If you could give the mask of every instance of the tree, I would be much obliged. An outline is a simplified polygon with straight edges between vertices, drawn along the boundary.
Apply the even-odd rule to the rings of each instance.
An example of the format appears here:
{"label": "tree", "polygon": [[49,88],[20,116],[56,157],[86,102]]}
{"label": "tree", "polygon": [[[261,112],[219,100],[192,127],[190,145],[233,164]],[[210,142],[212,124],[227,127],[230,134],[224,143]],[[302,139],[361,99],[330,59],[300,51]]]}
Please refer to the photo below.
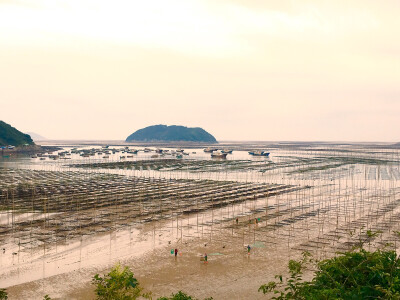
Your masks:
{"label": "tree", "polygon": [[122,268],[119,263],[116,266],[112,268],[110,272],[102,277],[97,274],[94,276],[92,282],[96,287],[95,291],[97,295],[97,299],[102,300],[130,300],[137,299],[141,294],[142,289],[139,285],[139,283],[136,278],[133,277],[133,272],[127,267]]}

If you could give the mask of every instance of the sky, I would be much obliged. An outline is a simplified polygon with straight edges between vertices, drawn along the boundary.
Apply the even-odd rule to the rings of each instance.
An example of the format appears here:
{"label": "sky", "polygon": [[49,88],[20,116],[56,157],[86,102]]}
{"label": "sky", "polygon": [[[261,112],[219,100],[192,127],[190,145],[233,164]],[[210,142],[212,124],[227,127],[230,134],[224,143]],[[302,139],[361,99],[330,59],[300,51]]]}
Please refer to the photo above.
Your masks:
{"label": "sky", "polygon": [[204,128],[219,140],[254,141],[367,141],[400,142],[400,0],[351,0],[296,0],[167,0],[0,0],[0,119],[25,132],[34,132],[50,139],[122,140],[138,129],[155,124],[178,125]]}

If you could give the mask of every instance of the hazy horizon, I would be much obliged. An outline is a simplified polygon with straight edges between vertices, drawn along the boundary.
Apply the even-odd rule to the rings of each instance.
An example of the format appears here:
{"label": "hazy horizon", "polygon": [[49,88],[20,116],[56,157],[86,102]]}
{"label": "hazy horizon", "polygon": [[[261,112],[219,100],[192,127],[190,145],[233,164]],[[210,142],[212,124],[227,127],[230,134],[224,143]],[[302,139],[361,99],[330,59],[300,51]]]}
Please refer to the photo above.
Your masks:
{"label": "hazy horizon", "polygon": [[193,0],[149,1],[63,0],[2,0],[0,4],[0,53],[1,119],[23,132],[33,132],[52,140],[122,140],[135,131],[146,126],[159,124],[201,127],[215,136],[218,141],[324,141],[361,142],[399,142],[398,117],[400,113],[400,37],[399,1],[323,1],[311,0],[295,1]]}

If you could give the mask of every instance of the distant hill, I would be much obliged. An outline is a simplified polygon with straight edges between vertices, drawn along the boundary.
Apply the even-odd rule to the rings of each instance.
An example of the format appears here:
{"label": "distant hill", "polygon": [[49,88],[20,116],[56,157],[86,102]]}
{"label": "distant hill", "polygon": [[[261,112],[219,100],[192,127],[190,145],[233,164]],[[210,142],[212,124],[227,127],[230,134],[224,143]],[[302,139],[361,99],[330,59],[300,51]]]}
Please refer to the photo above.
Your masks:
{"label": "distant hill", "polygon": [[137,141],[151,142],[154,141],[165,141],[170,142],[174,141],[201,142],[213,143],[217,143],[216,138],[203,129],[198,127],[194,128],[188,128],[190,127],[171,125],[172,126],[162,125],[155,125],[147,127],[138,130],[126,138],[126,142]]}
{"label": "distant hill", "polygon": [[34,141],[41,141],[46,140],[48,139],[36,133],[32,132],[28,132],[27,135],[28,133],[33,140]]}
{"label": "distant hill", "polygon": [[32,138],[27,134],[25,134],[19,131],[10,125],[2,121],[0,121],[0,146],[8,146],[6,145],[20,146],[26,144],[34,144]]}

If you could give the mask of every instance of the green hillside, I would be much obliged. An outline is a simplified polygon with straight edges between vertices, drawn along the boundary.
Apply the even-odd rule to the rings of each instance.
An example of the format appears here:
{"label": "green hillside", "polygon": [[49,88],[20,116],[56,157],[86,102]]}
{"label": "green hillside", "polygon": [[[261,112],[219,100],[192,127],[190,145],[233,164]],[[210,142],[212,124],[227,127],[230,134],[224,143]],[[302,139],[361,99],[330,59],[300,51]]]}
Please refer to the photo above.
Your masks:
{"label": "green hillside", "polygon": [[20,146],[26,144],[34,144],[32,138],[27,134],[25,134],[19,131],[10,125],[2,121],[0,121],[0,146],[8,146],[6,145]]}
{"label": "green hillside", "polygon": [[154,125],[138,130],[126,138],[126,142],[137,141],[151,142],[156,141],[165,141],[170,142],[174,141],[197,142],[217,143],[216,138],[203,129],[198,127],[194,128],[188,128],[190,127],[171,125],[172,126],[162,125]]}

